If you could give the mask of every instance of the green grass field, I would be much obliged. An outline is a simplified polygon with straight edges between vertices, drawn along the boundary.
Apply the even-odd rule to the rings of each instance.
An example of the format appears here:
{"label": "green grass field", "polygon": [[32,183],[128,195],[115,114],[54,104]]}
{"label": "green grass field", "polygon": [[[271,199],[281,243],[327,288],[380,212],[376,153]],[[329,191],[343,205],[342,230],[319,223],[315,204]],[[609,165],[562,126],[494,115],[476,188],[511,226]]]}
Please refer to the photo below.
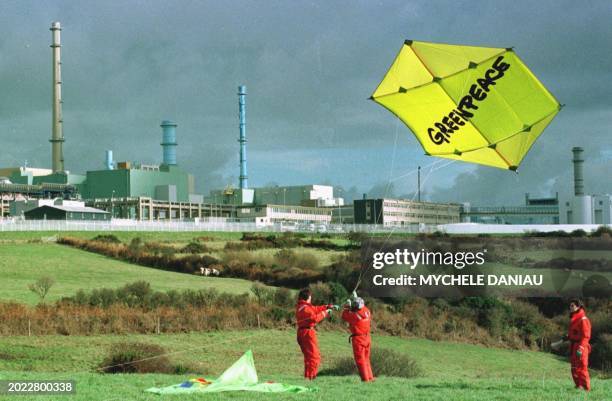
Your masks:
{"label": "green grass field", "polygon": [[31,304],[38,303],[38,297],[28,290],[28,285],[43,276],[50,276],[55,282],[48,295],[47,300],[55,300],[65,296],[72,296],[80,289],[89,290],[102,287],[115,288],[139,280],[144,280],[150,283],[154,290],[217,288],[220,292],[239,293],[249,292],[252,282],[246,280],[218,277],[203,277],[195,275],[170,272],[131,264],[69,247],[50,243],[0,243],[0,275],[2,282],[0,286],[0,301],[15,301]]}
{"label": "green grass field", "polygon": [[[326,400],[343,401],[366,400],[466,400],[475,401],[504,400],[606,400],[612,392],[612,380],[593,379],[593,391],[587,396],[573,389],[567,362],[551,355],[538,352],[491,349],[471,345],[374,335],[374,346],[389,348],[408,354],[419,363],[423,371],[423,377],[412,379],[381,377],[374,383],[362,384],[356,376],[332,376],[324,374],[335,359],[350,355],[351,350],[344,333],[320,331],[319,336],[323,358],[320,377],[313,383],[302,380],[302,356],[296,343],[294,331],[263,330],[167,335],[149,335],[72,337],[62,336],[30,337],[11,337],[0,340],[0,376],[4,379],[76,379],[77,395],[65,399],[84,400],[159,400],[163,399],[200,400]],[[247,349],[253,350],[260,379],[318,387],[318,393],[302,395],[240,393],[182,396],[159,396],[143,392],[147,387],[172,385],[189,378],[202,376],[216,377]],[[144,374],[120,375],[104,375],[94,371],[113,344],[126,341],[140,341],[162,345],[170,353],[171,362],[187,364],[195,368],[198,374],[178,375]],[[19,400],[50,399],[42,397],[14,397]]]}

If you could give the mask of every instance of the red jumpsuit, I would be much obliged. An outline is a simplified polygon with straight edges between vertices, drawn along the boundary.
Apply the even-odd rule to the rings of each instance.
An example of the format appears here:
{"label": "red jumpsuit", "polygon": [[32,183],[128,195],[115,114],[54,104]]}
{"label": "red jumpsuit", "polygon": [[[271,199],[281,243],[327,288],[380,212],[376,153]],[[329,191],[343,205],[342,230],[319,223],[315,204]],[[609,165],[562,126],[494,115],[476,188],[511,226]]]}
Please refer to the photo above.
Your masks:
{"label": "red jumpsuit", "polygon": [[371,317],[371,313],[366,306],[356,311],[345,309],[342,314],[342,319],[349,323],[349,328],[351,332],[352,345],[354,357],[362,381],[370,381],[374,379],[370,362],[371,340],[370,331]]}
{"label": "red jumpsuit", "polygon": [[[576,387],[583,387],[586,391],[590,390],[590,379],[588,369],[588,358],[591,348],[589,342],[591,335],[591,324],[589,320],[586,316],[583,307],[571,315],[571,319],[569,327],[568,337],[571,343],[570,348],[570,360],[572,377]],[[576,355],[579,350],[581,355]]]}
{"label": "red jumpsuit", "polygon": [[304,356],[304,377],[311,380],[316,378],[321,360],[315,328],[316,324],[323,320],[327,315],[327,310],[331,305],[315,306],[304,300],[299,300],[296,307],[297,331],[297,341]]}

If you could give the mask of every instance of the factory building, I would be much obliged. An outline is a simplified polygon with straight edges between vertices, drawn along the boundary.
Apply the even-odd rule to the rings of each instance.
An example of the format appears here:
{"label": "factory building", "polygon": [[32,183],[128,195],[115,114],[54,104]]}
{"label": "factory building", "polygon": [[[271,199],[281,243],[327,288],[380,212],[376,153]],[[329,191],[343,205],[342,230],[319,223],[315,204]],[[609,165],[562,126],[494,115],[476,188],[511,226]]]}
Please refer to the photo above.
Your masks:
{"label": "factory building", "polygon": [[239,221],[250,222],[255,222],[259,224],[266,225],[281,223],[310,224],[329,224],[331,221],[331,210],[328,208],[323,208],[303,206],[268,204],[270,205],[247,207],[241,207],[236,209],[236,216]]}
{"label": "factory building", "polygon": [[488,224],[559,224],[559,204],[558,193],[555,197],[545,198],[530,198],[529,194],[525,194],[525,206],[490,206],[476,207],[472,206],[468,203],[464,203],[461,208],[461,221],[466,222]]}
{"label": "factory building", "polygon": [[83,205],[58,205],[52,204],[54,205],[45,205],[27,211],[23,214],[26,220],[64,220],[97,221],[106,221],[110,220],[110,214],[102,210],[86,207]]}
{"label": "factory building", "polygon": [[354,205],[341,205],[343,206],[333,207],[329,208],[332,214],[331,223],[334,224],[354,224],[355,222],[354,209]]}
{"label": "factory building", "polygon": [[125,162],[118,164],[118,168],[111,170],[88,171],[86,183],[81,186],[83,199],[92,199],[118,197],[146,197],[175,202],[189,202],[190,196],[194,191],[194,182],[193,177],[175,166],[163,165],[144,165]]}
{"label": "factory building", "polygon": [[461,204],[423,202],[401,199],[387,199],[363,199],[354,201],[354,220],[355,224],[381,224],[385,226],[404,226],[416,224],[451,224],[460,222],[460,212]]}
{"label": "factory building", "polygon": [[326,207],[341,206],[345,203],[342,198],[335,198],[333,194],[333,187],[325,185],[301,185],[299,186],[277,186],[246,189],[236,189],[229,187],[223,190],[213,190],[205,200],[212,203],[219,203],[229,205],[256,205],[261,206],[270,204],[279,205],[289,205],[315,207]]}
{"label": "factory building", "polygon": [[561,201],[560,210],[560,220],[561,224],[612,224],[612,195],[606,194],[602,194],[586,195],[584,189],[583,166],[584,161],[583,154],[583,148],[577,147],[572,148],[573,155],[574,177],[574,197]]}

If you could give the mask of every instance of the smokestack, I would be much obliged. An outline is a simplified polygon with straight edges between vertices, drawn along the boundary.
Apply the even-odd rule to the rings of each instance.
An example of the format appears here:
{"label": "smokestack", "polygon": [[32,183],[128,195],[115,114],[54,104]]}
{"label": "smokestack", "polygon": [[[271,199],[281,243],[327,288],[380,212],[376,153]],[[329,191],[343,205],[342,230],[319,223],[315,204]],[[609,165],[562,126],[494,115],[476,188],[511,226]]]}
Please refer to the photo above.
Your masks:
{"label": "smokestack", "polygon": [[113,151],[111,150],[106,150],[106,157],[105,166],[107,170],[113,170],[114,168],[113,155]]}
{"label": "smokestack", "polygon": [[248,188],[247,164],[246,153],[246,93],[246,86],[242,85],[238,87],[239,103],[239,125],[240,135],[239,139],[240,147],[240,165],[239,188],[244,189]]}
{"label": "smokestack", "polygon": [[582,158],[583,148],[579,147],[574,147],[572,150],[573,154],[574,174],[574,182],[575,196],[580,196],[584,195],[583,171],[583,167],[584,159]]}
{"label": "smokestack", "polygon": [[163,164],[168,165],[177,165],[176,156],[176,130],[177,124],[172,121],[165,120],[161,122],[162,132],[162,143],[161,143],[163,150]]}
{"label": "smokestack", "polygon": [[52,145],[52,170],[54,173],[64,171],[63,143],[64,141],[63,131],[61,85],[61,42],[60,37],[61,27],[59,22],[53,22],[50,29],[52,32],[52,61],[53,67],[52,78],[53,82],[52,93],[52,137],[50,141]]}

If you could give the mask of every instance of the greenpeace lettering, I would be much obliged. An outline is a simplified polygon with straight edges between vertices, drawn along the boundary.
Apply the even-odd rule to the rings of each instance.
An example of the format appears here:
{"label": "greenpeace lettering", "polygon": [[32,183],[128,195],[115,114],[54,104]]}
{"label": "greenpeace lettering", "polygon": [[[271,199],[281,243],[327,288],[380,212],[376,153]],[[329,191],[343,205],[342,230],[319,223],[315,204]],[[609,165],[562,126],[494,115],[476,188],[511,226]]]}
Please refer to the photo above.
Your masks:
{"label": "greenpeace lettering", "polygon": [[474,114],[471,110],[478,110],[477,102],[480,102],[486,99],[491,86],[496,85],[496,81],[503,77],[506,71],[510,68],[510,64],[503,61],[505,57],[499,56],[493,63],[491,68],[487,69],[483,78],[478,78],[475,84],[471,85],[467,95],[463,96],[459,102],[458,106],[447,114],[440,121],[433,123],[434,127],[428,128],[428,134],[430,139],[434,144],[439,145],[445,143],[450,143],[450,136],[460,130],[460,129]]}

